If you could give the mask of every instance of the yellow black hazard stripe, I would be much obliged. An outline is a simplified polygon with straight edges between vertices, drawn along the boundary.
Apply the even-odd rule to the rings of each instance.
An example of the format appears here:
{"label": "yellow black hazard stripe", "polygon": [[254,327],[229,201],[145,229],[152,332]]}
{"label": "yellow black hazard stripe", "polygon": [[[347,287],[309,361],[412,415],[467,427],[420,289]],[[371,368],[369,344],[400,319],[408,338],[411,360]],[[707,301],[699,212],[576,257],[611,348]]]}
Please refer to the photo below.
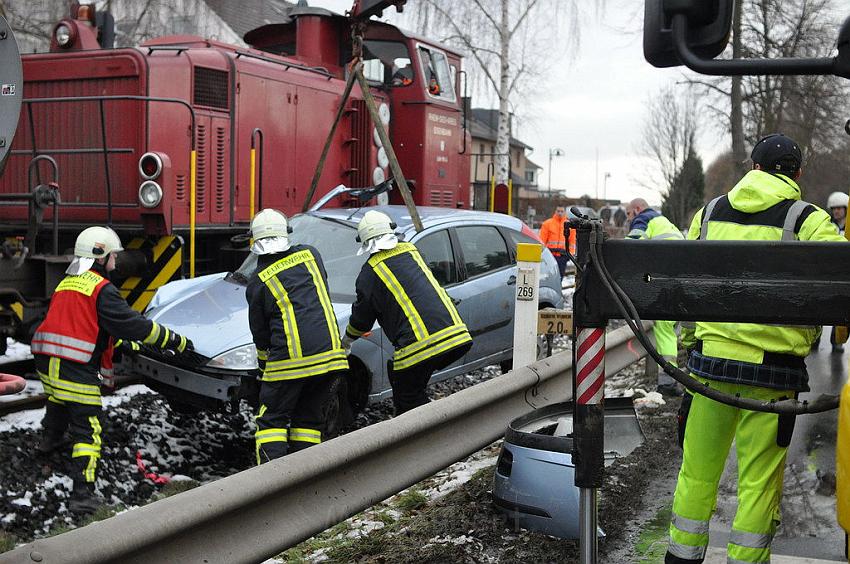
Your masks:
{"label": "yellow black hazard stripe", "polygon": [[121,294],[132,308],[140,312],[144,310],[150,302],[156,290],[167,282],[181,278],[182,254],[182,240],[174,235],[161,237],[151,248],[147,240],[139,238],[132,240],[125,248],[130,249],[143,250],[150,247],[152,265],[142,277],[130,277],[122,284]]}

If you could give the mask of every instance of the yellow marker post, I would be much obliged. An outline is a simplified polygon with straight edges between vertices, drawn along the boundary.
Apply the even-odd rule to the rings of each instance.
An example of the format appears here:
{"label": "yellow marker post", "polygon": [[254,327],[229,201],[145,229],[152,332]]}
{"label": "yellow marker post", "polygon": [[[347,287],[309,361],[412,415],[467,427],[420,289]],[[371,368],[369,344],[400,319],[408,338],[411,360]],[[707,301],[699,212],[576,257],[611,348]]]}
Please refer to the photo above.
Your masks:
{"label": "yellow marker post", "polygon": [[508,199],[507,213],[508,215],[512,215],[512,178],[509,178],[507,187],[508,193],[507,195]]}
{"label": "yellow marker post", "polygon": [[255,189],[256,167],[256,149],[252,147],[250,151],[250,209],[250,214],[249,218],[253,219],[255,215]]}
{"label": "yellow marker post", "polygon": [[193,149],[190,154],[190,223],[189,278],[195,278],[195,237],[196,215],[196,150]]}
{"label": "yellow marker post", "polygon": [[491,176],[490,181],[490,189],[489,208],[489,212],[493,212],[495,208],[495,176]]}
{"label": "yellow marker post", "polygon": [[537,313],[539,302],[539,286],[540,266],[542,258],[542,244],[517,243],[516,297],[514,317],[513,362],[513,369],[529,365],[537,360]]}

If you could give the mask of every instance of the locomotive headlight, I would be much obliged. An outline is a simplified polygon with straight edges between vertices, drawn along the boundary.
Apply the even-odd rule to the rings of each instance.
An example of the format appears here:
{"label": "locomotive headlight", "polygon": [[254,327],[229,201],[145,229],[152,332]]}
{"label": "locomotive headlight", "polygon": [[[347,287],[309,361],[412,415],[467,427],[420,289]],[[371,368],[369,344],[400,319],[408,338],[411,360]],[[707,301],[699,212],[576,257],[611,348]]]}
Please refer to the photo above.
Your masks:
{"label": "locomotive headlight", "polygon": [[159,205],[163,196],[163,191],[159,184],[153,181],[149,180],[142,183],[139,189],[139,201],[142,206],[146,208],[152,208]]}
{"label": "locomotive headlight", "polygon": [[73,37],[73,32],[69,25],[61,24],[56,27],[55,34],[55,38],[59,46],[63,47],[67,47],[71,44]]}
{"label": "locomotive headlight", "polygon": [[161,157],[155,153],[150,152],[143,154],[139,161],[139,172],[143,179],[148,180],[154,180],[159,177],[163,169],[163,162]]}

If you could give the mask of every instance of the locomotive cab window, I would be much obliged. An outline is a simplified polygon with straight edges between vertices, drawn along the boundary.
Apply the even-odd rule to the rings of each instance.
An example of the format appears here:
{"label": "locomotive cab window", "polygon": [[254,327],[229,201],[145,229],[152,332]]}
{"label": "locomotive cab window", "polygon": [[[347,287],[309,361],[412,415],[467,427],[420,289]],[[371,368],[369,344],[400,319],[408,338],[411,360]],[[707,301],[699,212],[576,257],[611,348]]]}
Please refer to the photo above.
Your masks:
{"label": "locomotive cab window", "polygon": [[443,53],[432,48],[420,45],[418,49],[426,90],[429,95],[447,101],[454,102],[456,99],[453,79],[446,55]]}
{"label": "locomotive cab window", "polygon": [[365,40],[364,45],[364,76],[370,81],[393,87],[402,87],[412,85],[414,78],[414,74],[408,49],[404,43],[391,41],[373,40]]}

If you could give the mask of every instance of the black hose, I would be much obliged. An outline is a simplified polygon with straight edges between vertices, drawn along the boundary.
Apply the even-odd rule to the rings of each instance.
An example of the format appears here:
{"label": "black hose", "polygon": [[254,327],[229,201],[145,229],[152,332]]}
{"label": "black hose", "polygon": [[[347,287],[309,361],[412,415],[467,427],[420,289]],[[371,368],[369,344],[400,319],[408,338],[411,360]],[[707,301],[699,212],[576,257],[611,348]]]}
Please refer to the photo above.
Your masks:
{"label": "black hose", "polygon": [[727,394],[702,383],[663,358],[652,344],[643,328],[643,323],[633,303],[610,274],[598,250],[598,246],[591,241],[590,252],[594,268],[605,286],[614,299],[624,319],[646,351],[663,369],[669,375],[691,392],[698,393],[718,402],[735,407],[762,412],[796,415],[810,413],[818,413],[834,409],[839,406],[839,396],[822,394],[811,402],[794,399],[764,401]]}

